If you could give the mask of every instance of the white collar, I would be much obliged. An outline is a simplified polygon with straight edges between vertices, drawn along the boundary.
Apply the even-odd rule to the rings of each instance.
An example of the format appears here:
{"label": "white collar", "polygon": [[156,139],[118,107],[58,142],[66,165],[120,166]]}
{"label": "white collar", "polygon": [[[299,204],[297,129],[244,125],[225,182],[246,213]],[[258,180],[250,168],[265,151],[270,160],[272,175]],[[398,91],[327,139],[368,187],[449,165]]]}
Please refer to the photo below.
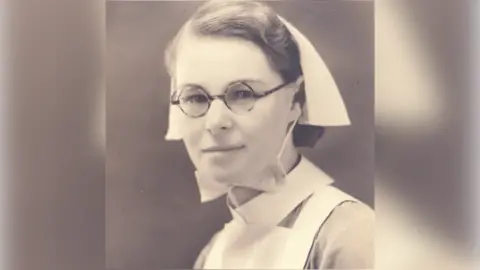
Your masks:
{"label": "white collar", "polygon": [[279,190],[274,193],[269,193],[265,192],[259,195],[242,205],[234,209],[229,204],[229,208],[234,219],[243,223],[252,224],[259,224],[271,226],[276,226],[286,217],[304,200],[317,190],[334,182],[331,178],[302,155],[302,158],[298,165],[287,175],[285,183]]}

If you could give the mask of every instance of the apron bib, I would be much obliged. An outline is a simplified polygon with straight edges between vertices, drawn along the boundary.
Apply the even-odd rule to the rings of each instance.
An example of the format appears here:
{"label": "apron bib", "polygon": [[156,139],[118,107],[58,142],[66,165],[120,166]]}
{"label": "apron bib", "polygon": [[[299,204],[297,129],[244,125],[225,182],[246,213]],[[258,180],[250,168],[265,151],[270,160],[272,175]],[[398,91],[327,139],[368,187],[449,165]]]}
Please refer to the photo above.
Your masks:
{"label": "apron bib", "polygon": [[332,186],[327,186],[312,195],[303,207],[292,228],[266,226],[257,224],[247,224],[239,219],[234,219],[225,225],[212,246],[203,266],[204,269],[304,269],[317,233],[319,229],[336,206],[346,201],[357,201],[356,199]]}

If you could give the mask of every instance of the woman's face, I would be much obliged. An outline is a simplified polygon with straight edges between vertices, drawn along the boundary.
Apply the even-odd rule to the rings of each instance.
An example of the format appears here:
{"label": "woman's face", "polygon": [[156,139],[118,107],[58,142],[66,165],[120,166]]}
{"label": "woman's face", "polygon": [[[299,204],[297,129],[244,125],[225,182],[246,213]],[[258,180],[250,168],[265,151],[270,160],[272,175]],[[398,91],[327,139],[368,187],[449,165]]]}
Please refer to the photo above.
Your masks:
{"label": "woman's face", "polygon": [[[212,102],[208,111],[203,117],[193,118],[183,115],[181,124],[184,131],[184,143],[191,159],[197,169],[205,171],[222,182],[238,178],[253,177],[274,161],[285,138],[288,123],[294,119],[292,107],[292,100],[295,89],[290,85],[257,101],[251,111],[240,115],[233,112],[227,107],[223,101],[217,99]],[[235,81],[244,81],[256,92],[265,92],[283,83],[280,75],[272,69],[262,50],[252,43],[247,41],[235,38],[203,37],[189,35],[184,37],[178,49],[175,70],[175,86],[177,91],[181,91],[186,87],[201,87],[212,96],[224,94],[226,87]]]}

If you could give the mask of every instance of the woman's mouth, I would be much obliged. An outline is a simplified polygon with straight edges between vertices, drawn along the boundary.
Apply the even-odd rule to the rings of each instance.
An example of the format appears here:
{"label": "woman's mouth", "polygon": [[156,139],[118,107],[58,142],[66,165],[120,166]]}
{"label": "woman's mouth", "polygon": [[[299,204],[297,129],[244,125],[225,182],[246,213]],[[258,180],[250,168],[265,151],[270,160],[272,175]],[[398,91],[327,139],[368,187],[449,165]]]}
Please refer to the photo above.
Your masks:
{"label": "woman's mouth", "polygon": [[241,146],[214,146],[203,149],[202,150],[203,153],[224,153],[237,151],[242,149],[246,146],[243,145],[239,145]]}

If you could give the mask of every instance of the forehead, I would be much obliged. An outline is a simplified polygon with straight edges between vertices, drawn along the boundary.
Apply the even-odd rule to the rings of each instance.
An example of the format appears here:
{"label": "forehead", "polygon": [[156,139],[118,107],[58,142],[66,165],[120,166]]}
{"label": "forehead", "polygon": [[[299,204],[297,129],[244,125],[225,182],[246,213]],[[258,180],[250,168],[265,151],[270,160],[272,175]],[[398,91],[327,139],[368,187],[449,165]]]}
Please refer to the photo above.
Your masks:
{"label": "forehead", "polygon": [[213,88],[224,87],[226,83],[236,80],[245,79],[259,80],[265,83],[277,83],[280,77],[271,66],[266,56],[258,46],[251,42],[239,38],[186,35],[180,43],[177,52],[177,57],[175,66],[176,72],[176,80],[178,84],[189,83],[193,83],[202,85]]}

